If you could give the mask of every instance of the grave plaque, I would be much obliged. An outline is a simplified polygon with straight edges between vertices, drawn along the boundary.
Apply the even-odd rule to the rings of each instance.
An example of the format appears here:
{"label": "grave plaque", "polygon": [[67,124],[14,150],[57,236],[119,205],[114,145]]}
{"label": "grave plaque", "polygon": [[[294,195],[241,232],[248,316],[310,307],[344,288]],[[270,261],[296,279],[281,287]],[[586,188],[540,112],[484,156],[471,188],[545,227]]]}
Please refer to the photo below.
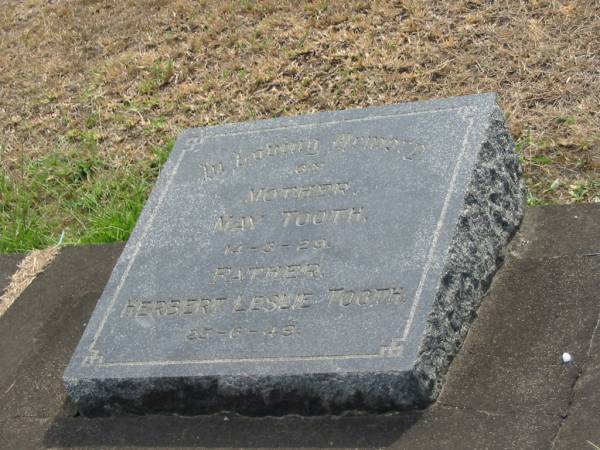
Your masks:
{"label": "grave plaque", "polygon": [[67,390],[83,414],[174,412],[188,414],[235,410],[247,414],[327,414],[353,410],[378,412],[424,406],[436,398],[449,362],[459,346],[496,269],[502,249],[519,224],[523,211],[524,190],[518,159],[493,94],[457,98],[186,130],[181,134],[95,310],[64,377]]}

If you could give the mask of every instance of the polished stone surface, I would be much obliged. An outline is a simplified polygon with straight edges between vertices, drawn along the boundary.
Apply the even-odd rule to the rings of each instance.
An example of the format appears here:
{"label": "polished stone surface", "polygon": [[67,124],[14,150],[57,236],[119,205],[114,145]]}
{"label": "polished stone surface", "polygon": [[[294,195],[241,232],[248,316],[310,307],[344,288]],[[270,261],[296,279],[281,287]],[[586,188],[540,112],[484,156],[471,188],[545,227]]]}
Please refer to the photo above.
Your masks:
{"label": "polished stone surface", "polygon": [[446,368],[462,340],[495,270],[502,250],[521,220],[524,192],[518,160],[493,94],[187,130],[180,136],[129,241],[116,266],[65,375],[66,388],[85,414],[173,411],[185,414],[230,410],[251,414],[324,414],[353,410],[384,411],[427,405],[438,395]]}

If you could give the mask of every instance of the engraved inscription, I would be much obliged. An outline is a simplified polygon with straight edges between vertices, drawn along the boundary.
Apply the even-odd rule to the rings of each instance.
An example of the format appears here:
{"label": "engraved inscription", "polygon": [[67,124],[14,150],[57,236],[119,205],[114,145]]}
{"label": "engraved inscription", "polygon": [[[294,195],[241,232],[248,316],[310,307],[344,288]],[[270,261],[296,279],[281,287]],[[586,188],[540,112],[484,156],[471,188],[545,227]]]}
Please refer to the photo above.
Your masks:
{"label": "engraved inscription", "polygon": [[308,225],[355,223],[367,221],[363,206],[339,209],[325,210],[310,212],[312,211],[283,211],[283,227],[294,226],[300,227]]}
{"label": "engraved inscription", "polygon": [[306,291],[295,293],[278,292],[251,296],[236,295],[229,297],[219,297],[184,299],[159,300],[136,299],[128,301],[121,313],[121,318],[129,319],[150,317],[157,318],[164,317],[193,316],[200,315],[204,316],[216,313],[236,313],[271,312],[304,309],[311,307],[316,303],[313,292]]}
{"label": "engraved inscription", "polygon": [[401,287],[395,287],[393,288],[383,288],[359,290],[335,289],[329,289],[329,304],[346,307],[351,306],[395,305],[401,304],[405,301],[404,292]]}
{"label": "engraved inscription", "polygon": [[213,278],[213,283],[220,281],[227,282],[234,282],[250,280],[279,280],[303,278],[308,278],[319,279],[323,278],[319,264],[316,263],[312,264],[297,264],[238,268],[232,267],[219,267],[215,270]]}
{"label": "engraved inscription", "polygon": [[300,174],[318,172],[324,167],[324,163],[322,162],[309,162],[307,163],[303,163],[296,166],[295,173]]}
{"label": "engraved inscription", "polygon": [[194,328],[190,330],[186,337],[189,341],[203,341],[212,338],[226,338],[233,339],[257,336],[264,336],[272,338],[279,337],[288,337],[300,334],[295,324],[288,323],[282,326],[272,326],[265,328],[253,328],[238,326],[225,330],[209,327]]}
{"label": "engraved inscription", "polygon": [[251,189],[246,199],[247,203],[260,202],[270,202],[276,200],[301,199],[312,198],[326,196],[341,196],[349,194],[349,182],[337,182],[333,183],[329,183],[301,186],[297,186]]}
{"label": "engraved inscription", "polygon": [[425,150],[425,146],[420,143],[405,140],[394,137],[368,136],[357,136],[349,134],[338,134],[335,139],[334,144],[334,148],[342,152],[354,150],[359,151],[383,151],[387,153],[394,153],[401,154],[404,159],[411,160],[416,156]]}
{"label": "engraved inscription", "polygon": [[[401,287],[363,289],[327,288],[319,295],[309,291],[281,292],[247,295],[240,294],[226,299],[214,299],[209,303],[200,303],[199,314],[222,311],[228,314],[275,314],[282,311],[298,311],[312,308],[323,300],[322,307],[354,308],[404,304],[404,292]],[[212,274],[212,284],[226,284],[259,280],[278,281],[324,278],[320,263],[289,263],[247,267],[223,266],[215,268]],[[322,181],[309,184],[292,184],[281,187],[250,187],[244,199],[245,203],[268,203],[293,200],[311,200],[326,197],[344,198],[360,194],[351,189],[351,181]],[[323,225],[359,224],[368,221],[364,206],[346,206],[328,209],[285,209],[281,211],[281,224],[284,228]],[[209,324],[191,329],[186,337],[190,341],[203,342],[216,338],[237,338],[289,336],[300,335],[295,324],[276,325],[264,330],[261,326],[236,326],[232,328],[219,328],[218,324]],[[254,252],[267,255],[286,249],[296,252],[309,251],[320,251],[330,248],[328,238],[225,244],[224,255],[236,255]],[[313,156],[319,154],[319,141],[299,141],[285,144],[269,144],[263,148],[249,153],[234,152],[234,168],[244,168],[270,157],[283,157],[295,155]],[[358,137],[349,135],[337,135],[334,145],[335,150],[345,152],[360,147],[364,150],[381,150],[401,153],[407,158],[407,149],[415,151],[415,146],[395,138]],[[266,225],[265,216],[223,214],[216,219],[214,231],[221,233],[255,230],[260,220]],[[319,174],[324,166],[323,162],[307,161],[289,167],[297,175]],[[218,173],[219,166],[207,174]],[[274,226],[277,222],[268,223]]]}
{"label": "engraved inscription", "polygon": [[191,136],[186,139],[183,145],[186,150],[191,150],[195,147],[201,144],[202,140],[203,140],[203,136]]}
{"label": "engraved inscription", "polygon": [[218,217],[214,226],[214,230],[218,232],[241,231],[254,230],[262,217],[248,216],[241,216],[237,217],[230,215],[223,215]]}
{"label": "engraved inscription", "polygon": [[279,144],[272,143],[268,144],[263,148],[252,151],[246,154],[242,152],[235,152],[233,155],[235,168],[240,168],[247,167],[266,158],[275,157],[285,157],[298,155],[315,156],[319,154],[319,141],[315,140],[300,140],[300,141],[277,143]]}
{"label": "engraved inscription", "polygon": [[87,366],[100,365],[104,362],[104,358],[100,353],[99,351],[95,349],[91,349],[89,352],[88,357],[87,355],[82,363],[83,366]]}
{"label": "engraved inscription", "polygon": [[301,241],[297,248],[298,251],[302,250],[317,249],[322,249],[331,248],[327,239],[315,239],[313,240],[305,240]]}
{"label": "engraved inscription", "polygon": [[244,252],[255,252],[270,253],[274,251],[289,248],[296,251],[311,250],[322,250],[332,247],[327,239],[307,239],[296,242],[284,242],[280,243],[271,241],[257,245],[229,244],[225,246],[224,254],[238,254]]}
{"label": "engraved inscription", "polygon": [[121,312],[121,318],[149,317],[198,315],[199,314],[204,315],[214,313],[220,311],[224,303],[229,300],[225,296],[218,298],[205,298],[183,299],[159,300],[130,300]]}
{"label": "engraved inscription", "polygon": [[291,310],[308,308],[314,304],[314,295],[310,292],[303,292],[295,294],[279,293],[263,296],[255,296],[248,300],[239,295],[236,300],[232,312],[259,311],[268,312],[282,310]]}
{"label": "engraved inscription", "polygon": [[215,163],[203,163],[201,166],[203,181],[207,181],[212,180],[216,178],[220,175],[224,174],[225,170],[224,166],[222,162]]}
{"label": "engraved inscription", "polygon": [[[312,307],[318,303],[314,292],[306,291],[292,293],[286,292],[275,292],[262,295],[244,296],[240,294],[228,297],[214,297],[164,300],[132,299],[128,302],[123,309],[120,316],[127,319],[151,317],[155,318],[200,315],[204,316],[216,313],[242,313],[287,311],[300,310]],[[377,288],[358,290],[350,290],[342,288],[329,288],[328,293],[328,304],[342,307],[359,306],[398,305],[405,301],[403,288],[399,287]],[[321,276],[318,268],[314,267],[310,274],[315,277]],[[236,277],[240,275],[227,273],[227,277]]]}

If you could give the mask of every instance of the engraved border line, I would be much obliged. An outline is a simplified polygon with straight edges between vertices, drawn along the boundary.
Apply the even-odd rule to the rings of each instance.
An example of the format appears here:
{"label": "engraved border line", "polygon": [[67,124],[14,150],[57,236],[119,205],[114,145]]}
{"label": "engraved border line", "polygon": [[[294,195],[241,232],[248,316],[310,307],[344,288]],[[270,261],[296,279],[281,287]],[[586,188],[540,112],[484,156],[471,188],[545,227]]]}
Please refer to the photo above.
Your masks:
{"label": "engraved border line", "polygon": [[437,248],[437,244],[441,233],[442,227],[446,217],[451,197],[453,193],[453,189],[464,158],[472,126],[474,122],[474,118],[471,114],[465,133],[461,150],[454,167],[450,183],[438,222],[427,258],[425,267],[422,274],[409,315],[409,317],[402,337],[402,341],[406,341],[408,337],[422,294],[427,276],[433,264],[433,257]]}
{"label": "engraved border line", "polygon": [[166,183],[163,191],[157,200],[156,205],[151,214],[146,225],[142,230],[134,245],[133,253],[130,260],[123,273],[120,281],[101,321],[97,331],[89,348],[89,352],[92,351],[97,341],[115,302],[128,276],[130,270],[135,260],[141,246],[143,240],[155,218],[159,206],[166,195],[173,180],[177,172],[185,152],[185,150],[180,154],[172,171]]}
{"label": "engraved border line", "polygon": [[383,115],[341,120],[336,120],[327,122],[299,124],[249,130],[243,131],[226,133],[210,134],[202,137],[204,138],[211,138],[231,136],[275,131],[290,128],[304,128],[318,126],[326,126],[370,120],[385,119],[390,118],[412,116],[426,114],[468,109],[470,108],[466,106],[444,108],[402,113]]}
{"label": "engraved border line", "polygon": [[376,354],[342,355],[312,356],[284,357],[245,358],[237,358],[202,360],[161,361],[138,361],[101,363],[100,366],[104,367],[130,365],[135,366],[150,365],[148,366],[163,365],[210,364],[215,363],[257,362],[284,361],[282,362],[293,361],[309,361],[332,360],[370,359],[382,357],[378,353]]}

